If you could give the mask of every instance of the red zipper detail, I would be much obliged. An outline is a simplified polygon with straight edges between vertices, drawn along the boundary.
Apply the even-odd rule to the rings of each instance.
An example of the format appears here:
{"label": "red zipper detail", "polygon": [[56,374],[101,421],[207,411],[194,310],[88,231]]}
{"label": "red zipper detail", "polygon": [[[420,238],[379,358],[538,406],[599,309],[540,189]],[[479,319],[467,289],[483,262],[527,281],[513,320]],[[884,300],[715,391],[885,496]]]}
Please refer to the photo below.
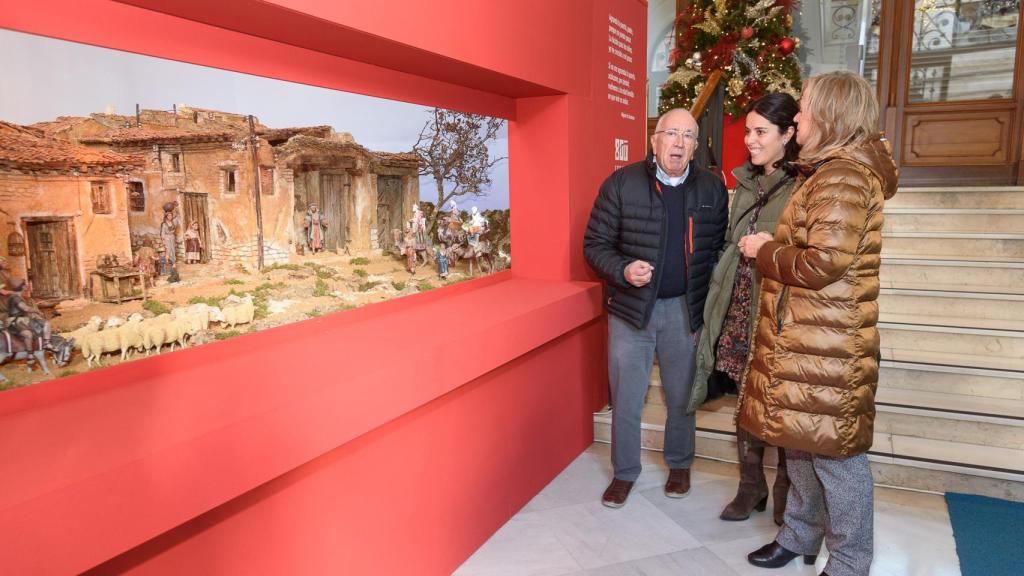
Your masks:
{"label": "red zipper detail", "polygon": [[689,217],[689,225],[688,229],[689,241],[689,253],[693,255],[693,224],[694,222],[692,214]]}

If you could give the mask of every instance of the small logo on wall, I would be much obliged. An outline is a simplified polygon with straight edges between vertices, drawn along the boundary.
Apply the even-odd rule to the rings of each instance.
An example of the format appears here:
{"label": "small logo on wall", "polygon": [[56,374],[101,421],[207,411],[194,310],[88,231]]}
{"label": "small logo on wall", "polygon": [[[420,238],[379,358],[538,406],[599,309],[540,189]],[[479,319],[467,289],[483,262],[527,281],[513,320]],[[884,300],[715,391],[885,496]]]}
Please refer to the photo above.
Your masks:
{"label": "small logo on wall", "polygon": [[614,159],[617,161],[627,161],[629,157],[629,144],[628,140],[622,139],[615,139],[615,152]]}

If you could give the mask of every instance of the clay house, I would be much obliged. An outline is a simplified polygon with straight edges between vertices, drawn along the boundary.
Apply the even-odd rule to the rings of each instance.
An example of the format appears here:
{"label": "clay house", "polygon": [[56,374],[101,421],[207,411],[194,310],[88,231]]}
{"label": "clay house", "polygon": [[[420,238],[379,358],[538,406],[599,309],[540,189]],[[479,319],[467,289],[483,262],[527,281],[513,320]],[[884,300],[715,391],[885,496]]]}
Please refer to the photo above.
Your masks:
{"label": "clay house", "polygon": [[251,140],[247,116],[185,108],[172,111],[140,110],[138,115],[93,114],[88,117],[67,117],[35,125],[55,137],[67,139],[93,148],[140,155],[145,158],[145,166],[128,183],[129,224],[133,247],[148,241],[157,246],[164,204],[175,201],[180,205],[179,255],[183,252],[183,230],[194,221],[198,222],[204,247],[203,262],[212,259],[255,263],[257,256],[257,223],[254,190],[256,172],[261,176],[261,207],[264,218],[264,262],[286,261],[290,236],[289,227],[278,224],[275,216],[290,207],[290,200],[274,193],[271,146],[257,137],[255,158],[249,144]]}
{"label": "clay house", "polygon": [[46,136],[42,130],[0,121],[0,254],[7,258],[14,277],[31,279],[34,297],[43,300],[60,300],[78,297],[88,293],[88,280],[101,254],[116,254],[124,261],[130,258],[129,209],[124,190],[138,176],[144,161],[140,156],[90,148]]}
{"label": "clay house", "polygon": [[[146,165],[128,181],[129,226],[134,247],[148,237],[155,241],[163,214],[163,205],[176,200],[181,207],[181,229],[198,220],[205,250],[204,259],[235,261],[254,265],[257,259],[257,234],[262,225],[264,263],[285,262],[297,243],[304,241],[303,220],[309,203],[317,203],[328,217],[327,244],[328,250],[364,250],[390,246],[379,242],[389,232],[379,233],[411,214],[412,204],[418,201],[418,157],[414,155],[371,152],[354,142],[350,134],[334,132],[329,126],[269,128],[244,115],[184,106],[169,111],[141,110],[134,116],[95,113],[87,117],[64,117],[34,126],[53,136],[94,148],[144,156]],[[256,186],[259,190],[261,222],[257,221]]]}
{"label": "clay house", "polygon": [[411,216],[413,205],[419,201],[418,169],[422,162],[418,155],[411,153],[391,153],[371,151],[356,143],[349,133],[331,133],[321,137],[303,134],[295,135],[274,149],[275,160],[284,185],[294,198],[293,223],[301,237],[306,210],[310,204],[316,204],[329,221],[325,236],[327,249],[347,248],[351,250],[388,250],[391,246],[391,229],[402,227],[403,222]]}

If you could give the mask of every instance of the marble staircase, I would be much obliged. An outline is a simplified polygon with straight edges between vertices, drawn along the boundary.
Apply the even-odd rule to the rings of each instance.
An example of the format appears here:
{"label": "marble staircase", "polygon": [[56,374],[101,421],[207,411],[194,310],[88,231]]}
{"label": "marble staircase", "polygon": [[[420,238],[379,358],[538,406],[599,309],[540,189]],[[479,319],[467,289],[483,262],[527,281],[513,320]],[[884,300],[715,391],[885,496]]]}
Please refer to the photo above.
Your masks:
{"label": "marble staircase", "polygon": [[[938,492],[959,491],[1024,501],[1024,187],[904,188],[887,203],[879,300],[882,353],[874,445],[869,454],[877,484]],[[698,413],[698,456],[735,461],[734,396],[707,403]],[[665,410],[658,371],[655,365],[644,415],[643,446],[654,450],[661,447]],[[596,439],[609,440],[611,415],[597,414],[594,421]]]}

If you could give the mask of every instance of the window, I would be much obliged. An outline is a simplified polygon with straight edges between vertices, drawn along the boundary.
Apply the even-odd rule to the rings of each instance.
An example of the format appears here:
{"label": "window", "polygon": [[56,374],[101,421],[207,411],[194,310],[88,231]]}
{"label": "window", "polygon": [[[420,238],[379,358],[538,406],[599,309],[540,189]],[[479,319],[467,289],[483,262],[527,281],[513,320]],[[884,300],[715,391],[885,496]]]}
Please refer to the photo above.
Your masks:
{"label": "window", "polygon": [[263,195],[274,195],[274,168],[267,166],[260,166],[260,190]]}
{"label": "window", "polygon": [[91,182],[91,197],[92,209],[94,214],[110,214],[112,211],[109,190],[105,182]]}
{"label": "window", "polygon": [[145,212],[145,196],[142,182],[135,181],[131,181],[127,183],[129,210],[133,212]]}
{"label": "window", "polygon": [[171,172],[181,172],[181,153],[171,153],[170,156]]}
{"label": "window", "polygon": [[234,194],[237,193],[237,178],[236,176],[237,172],[235,168],[226,168],[222,170],[222,190],[226,193]]}
{"label": "window", "polygon": [[996,0],[968,2],[960,0],[917,0],[915,4],[908,98],[909,102],[941,102],[963,100],[1007,99],[1013,97],[1013,86],[1020,7],[1019,0]]}

